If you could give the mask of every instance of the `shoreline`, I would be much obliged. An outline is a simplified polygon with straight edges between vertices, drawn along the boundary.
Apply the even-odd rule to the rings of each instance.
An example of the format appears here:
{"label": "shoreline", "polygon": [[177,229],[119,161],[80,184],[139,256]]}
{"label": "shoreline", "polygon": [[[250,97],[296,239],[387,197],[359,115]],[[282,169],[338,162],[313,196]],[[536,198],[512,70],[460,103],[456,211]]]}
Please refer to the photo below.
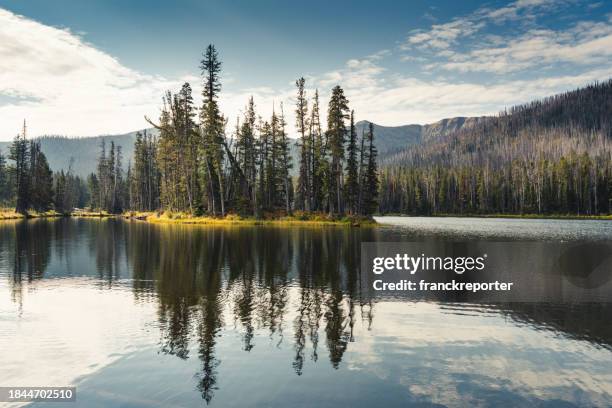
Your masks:
{"label": "shoreline", "polygon": [[128,220],[140,221],[155,224],[198,225],[274,225],[281,226],[285,225],[322,226],[349,226],[354,227],[379,225],[373,218],[347,216],[339,218],[330,217],[326,214],[315,213],[311,214],[300,214],[289,216],[270,216],[260,219],[252,217],[243,217],[233,214],[228,215],[223,218],[207,216],[194,216],[184,213],[171,213],[139,212],[131,211],[121,214],[113,214],[103,211],[79,211],[68,214],[64,214],[53,211],[42,213],[30,211],[26,214],[17,213],[13,210],[0,210],[0,221],[69,217],[78,218],[122,218]]}
{"label": "shoreline", "polygon": [[159,224],[210,225],[293,225],[364,226],[370,226],[379,225],[373,217],[438,218],[494,219],[567,220],[596,220],[603,221],[612,220],[612,214],[608,215],[532,214],[446,214],[424,215],[392,214],[376,215],[371,218],[363,217],[349,217],[335,218],[320,213],[273,217],[259,219],[252,217],[243,217],[233,214],[227,215],[223,218],[207,216],[193,216],[183,213],[158,214],[154,212],[139,212],[131,211],[121,214],[112,214],[105,211],[80,211],[69,214],[63,214],[52,210],[42,213],[29,210],[27,215],[5,209],[0,211],[0,221],[49,218],[71,217],[78,218],[121,218]]}
{"label": "shoreline", "polygon": [[511,219],[531,219],[536,220],[538,219],[549,220],[612,220],[612,214],[608,215],[581,215],[559,214],[477,214],[446,214],[424,215],[391,214],[390,214],[386,214],[382,215],[375,215],[375,217],[394,217],[417,218],[488,218]]}
{"label": "shoreline", "polygon": [[208,225],[212,226],[231,225],[254,226],[260,225],[273,226],[285,226],[289,225],[300,226],[347,226],[351,227],[370,226],[377,226],[378,224],[373,218],[359,217],[346,217],[335,219],[322,214],[305,214],[258,219],[253,217],[243,217],[233,214],[227,215],[223,218],[219,217],[201,216],[193,216],[181,213],[164,213],[160,215],[153,213],[128,212],[122,215],[123,218],[155,224],[196,225]]}

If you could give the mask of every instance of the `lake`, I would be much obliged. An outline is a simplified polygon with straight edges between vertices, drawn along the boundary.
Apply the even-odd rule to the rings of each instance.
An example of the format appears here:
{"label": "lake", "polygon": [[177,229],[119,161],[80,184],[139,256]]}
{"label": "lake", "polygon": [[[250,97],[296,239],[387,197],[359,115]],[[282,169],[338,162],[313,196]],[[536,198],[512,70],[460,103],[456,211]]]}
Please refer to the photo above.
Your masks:
{"label": "lake", "polygon": [[359,256],[362,242],[532,242],[547,241],[580,243],[582,252],[612,241],[612,221],[379,217],[380,228],[312,227],[218,227],[156,225],[117,219],[63,219],[1,222],[0,227],[0,386],[77,386],[77,403],[51,404],[55,407],[187,407],[198,406],[225,407],[404,407],[481,406],[506,407],[612,406],[612,308],[609,302],[553,303],[536,302],[486,304],[443,297],[428,300],[368,295],[362,284]]}

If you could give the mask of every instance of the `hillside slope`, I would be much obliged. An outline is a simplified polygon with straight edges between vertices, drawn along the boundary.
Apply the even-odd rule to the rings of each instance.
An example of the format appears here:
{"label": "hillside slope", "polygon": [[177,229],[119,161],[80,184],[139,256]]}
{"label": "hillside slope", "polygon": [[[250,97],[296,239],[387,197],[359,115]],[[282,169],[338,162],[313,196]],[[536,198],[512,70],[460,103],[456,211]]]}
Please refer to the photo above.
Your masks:
{"label": "hillside slope", "polygon": [[453,131],[433,131],[419,143],[382,158],[382,191],[381,211],[416,214],[449,213],[526,213],[600,214],[612,212],[612,159],[610,145],[612,138],[612,79],[579,89],[511,108],[498,116],[478,119]]}

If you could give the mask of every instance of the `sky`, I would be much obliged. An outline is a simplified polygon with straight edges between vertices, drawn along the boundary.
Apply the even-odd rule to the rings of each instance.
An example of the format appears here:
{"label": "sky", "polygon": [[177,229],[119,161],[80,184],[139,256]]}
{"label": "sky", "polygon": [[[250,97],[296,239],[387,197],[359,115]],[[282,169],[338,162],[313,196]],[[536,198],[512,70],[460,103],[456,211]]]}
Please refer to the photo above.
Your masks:
{"label": "sky", "polygon": [[432,123],[446,117],[491,115],[516,105],[612,77],[612,1],[549,0],[482,1],[310,1],[301,3],[282,1],[200,1],[38,0],[0,0],[0,140],[12,140],[26,118],[30,137],[47,134],[77,136],[124,133],[148,127],[145,117],[157,119],[165,90],[177,91],[186,80],[193,86],[196,103],[200,103],[201,83],[199,65],[202,52],[210,42],[216,45],[223,63],[221,106],[231,128],[243,111],[249,96],[253,95],[258,113],[265,118],[282,106],[292,130],[296,78],[306,77],[309,98],[318,88],[324,108],[332,86],[342,85],[357,119],[389,126]]}

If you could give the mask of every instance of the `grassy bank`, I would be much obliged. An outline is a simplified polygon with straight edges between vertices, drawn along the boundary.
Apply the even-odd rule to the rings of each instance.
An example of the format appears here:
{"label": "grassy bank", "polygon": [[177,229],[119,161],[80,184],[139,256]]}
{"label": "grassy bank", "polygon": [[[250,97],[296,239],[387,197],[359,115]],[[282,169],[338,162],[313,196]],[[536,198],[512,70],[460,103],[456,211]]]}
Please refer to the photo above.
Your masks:
{"label": "grassy bank", "polygon": [[66,214],[60,213],[54,210],[50,210],[45,212],[37,212],[30,209],[27,214],[17,213],[14,209],[4,208],[0,208],[0,220],[10,220],[38,218],[49,218],[69,216],[74,217],[110,217],[117,216],[104,211],[99,212],[95,211],[76,211],[70,214]]}
{"label": "grassy bank", "polygon": [[31,210],[25,214],[19,213],[12,209],[0,208],[0,220],[22,219],[29,218],[39,218],[56,217],[60,217],[64,215],[53,210],[48,211],[44,212],[38,212]]}
{"label": "grassy bank", "polygon": [[117,216],[116,214],[112,214],[107,212],[108,211],[91,211],[79,210],[71,213],[70,215],[74,217],[112,217]]}
{"label": "grassy bank", "polygon": [[439,217],[444,218],[444,217],[467,218],[496,218],[519,219],[548,219],[571,220],[612,220],[612,215],[587,215],[565,214],[445,214],[421,215],[417,216],[404,214],[384,214],[384,216],[413,217]]}
{"label": "grassy bank", "polygon": [[307,213],[297,212],[291,215],[284,215],[266,214],[263,218],[259,219],[252,217],[244,217],[234,214],[230,214],[224,217],[195,216],[185,213],[179,213],[165,212],[161,214],[142,212],[129,212],[124,214],[124,217],[153,223],[168,224],[186,224],[209,225],[308,225],[366,226],[376,225],[376,223],[372,218],[347,216],[343,217],[334,217],[321,213]]}

